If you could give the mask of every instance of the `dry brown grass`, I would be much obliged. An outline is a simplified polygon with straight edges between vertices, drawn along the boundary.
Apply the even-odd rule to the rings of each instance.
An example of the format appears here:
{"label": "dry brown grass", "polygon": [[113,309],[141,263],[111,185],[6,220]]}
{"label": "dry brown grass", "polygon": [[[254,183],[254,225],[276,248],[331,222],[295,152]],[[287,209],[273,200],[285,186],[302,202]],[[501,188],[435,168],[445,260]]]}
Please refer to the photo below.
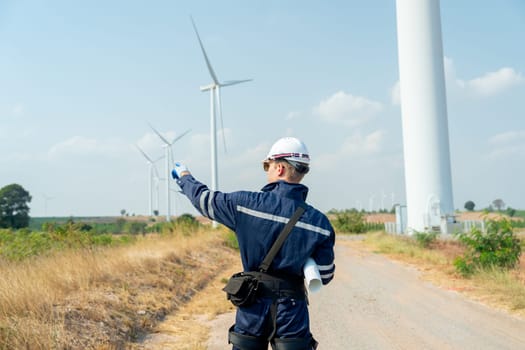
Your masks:
{"label": "dry brown grass", "polygon": [[169,312],[181,306],[210,281],[217,270],[232,264],[229,255],[231,251],[222,244],[224,233],[220,231],[208,232],[199,231],[189,236],[178,234],[169,237],[147,236],[131,246],[90,251],[70,251],[17,263],[0,263],[0,349],[47,349],[56,348],[79,349],[115,349],[126,348],[126,343],[140,338],[141,334],[150,330]]}
{"label": "dry brown grass", "polygon": [[222,290],[227,280],[233,273],[238,272],[241,268],[239,258],[237,252],[232,252],[229,256],[231,260],[231,265],[218,273],[213,280],[190,301],[179,309],[174,313],[166,317],[164,321],[158,325],[148,337],[144,343],[138,344],[134,344],[133,349],[137,350],[150,349],[206,350],[210,329],[210,322],[218,315],[234,311],[235,307],[226,299],[225,294]]}

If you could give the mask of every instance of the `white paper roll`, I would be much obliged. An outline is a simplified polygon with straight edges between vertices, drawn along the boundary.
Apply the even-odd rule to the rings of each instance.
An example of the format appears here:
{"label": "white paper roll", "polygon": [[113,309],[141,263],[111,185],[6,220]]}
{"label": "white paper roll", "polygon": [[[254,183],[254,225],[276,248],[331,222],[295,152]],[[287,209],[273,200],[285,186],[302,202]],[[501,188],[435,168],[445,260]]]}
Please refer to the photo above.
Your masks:
{"label": "white paper roll", "polygon": [[314,260],[309,257],[303,268],[306,283],[308,290],[312,293],[316,293],[321,289],[322,283],[318,267]]}

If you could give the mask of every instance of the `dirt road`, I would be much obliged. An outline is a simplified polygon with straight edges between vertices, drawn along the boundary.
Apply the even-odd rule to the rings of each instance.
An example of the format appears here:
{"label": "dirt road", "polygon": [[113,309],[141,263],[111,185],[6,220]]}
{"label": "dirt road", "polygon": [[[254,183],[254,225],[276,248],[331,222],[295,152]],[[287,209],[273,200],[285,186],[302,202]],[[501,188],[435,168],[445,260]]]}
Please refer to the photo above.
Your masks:
{"label": "dirt road", "polygon": [[[385,257],[358,249],[341,238],[336,249],[336,277],[330,285],[323,288],[319,294],[310,295],[311,326],[314,336],[320,343],[319,350],[380,349],[488,349],[508,350],[525,349],[525,320],[517,318],[469,300],[458,293],[441,289],[421,279],[419,271],[403,264],[391,261]],[[220,350],[231,349],[226,343],[226,331],[233,322],[233,314],[220,315],[213,323],[208,346],[208,350]]]}

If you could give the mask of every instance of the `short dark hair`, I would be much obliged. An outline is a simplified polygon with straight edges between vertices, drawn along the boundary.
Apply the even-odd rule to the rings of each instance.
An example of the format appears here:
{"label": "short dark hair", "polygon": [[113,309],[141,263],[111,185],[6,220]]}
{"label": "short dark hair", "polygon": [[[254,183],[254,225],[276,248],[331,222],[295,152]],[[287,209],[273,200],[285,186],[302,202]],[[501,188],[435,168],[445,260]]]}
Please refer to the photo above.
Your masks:
{"label": "short dark hair", "polygon": [[[309,167],[306,165],[302,164],[298,162],[291,161],[284,159],[276,159],[275,162],[280,163],[286,164],[286,168],[288,169],[288,175],[289,179],[295,182],[297,182],[301,181],[305,174],[309,172]],[[299,163],[300,166],[299,169],[293,164],[291,163]]]}

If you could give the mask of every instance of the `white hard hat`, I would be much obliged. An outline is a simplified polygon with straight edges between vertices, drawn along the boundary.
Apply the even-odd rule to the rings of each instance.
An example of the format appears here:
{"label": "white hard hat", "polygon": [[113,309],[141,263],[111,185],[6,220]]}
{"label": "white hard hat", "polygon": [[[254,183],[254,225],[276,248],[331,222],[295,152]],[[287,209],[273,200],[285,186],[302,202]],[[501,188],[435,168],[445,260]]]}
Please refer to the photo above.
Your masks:
{"label": "white hard hat", "polygon": [[306,146],[303,142],[296,138],[292,137],[285,137],[276,141],[271,148],[266,158],[270,160],[283,159],[294,162],[302,163],[308,166],[310,163],[310,158],[308,150]]}

